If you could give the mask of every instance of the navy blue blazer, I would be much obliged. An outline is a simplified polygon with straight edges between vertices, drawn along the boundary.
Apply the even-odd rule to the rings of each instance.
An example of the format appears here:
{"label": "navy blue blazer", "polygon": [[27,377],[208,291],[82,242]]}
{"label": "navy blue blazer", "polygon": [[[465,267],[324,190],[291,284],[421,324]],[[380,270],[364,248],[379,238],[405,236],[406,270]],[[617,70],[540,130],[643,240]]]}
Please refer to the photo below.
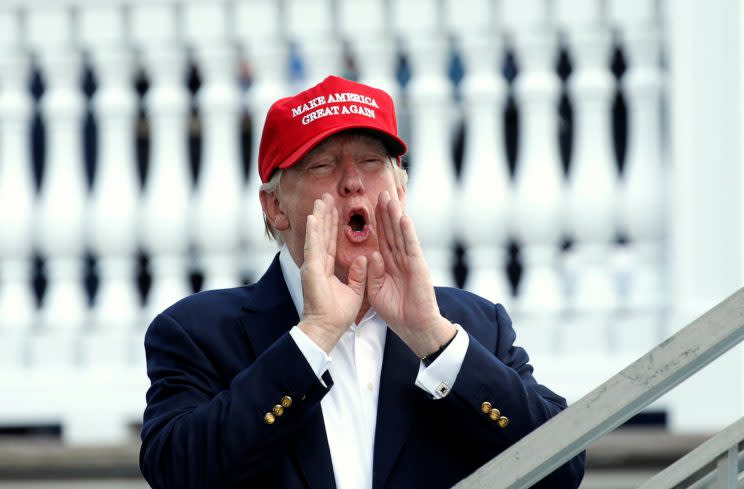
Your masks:
{"label": "navy blue blazer", "polygon": [[[320,401],[334,382],[326,372],[323,387],[288,332],[299,320],[276,258],[260,281],[248,286],[198,293],[176,303],[154,319],[146,334],[147,371],[151,380],[144,417],[140,463],[142,473],[153,488],[240,488],[323,489],[336,488],[324,424]],[[453,485],[566,407],[565,400],[534,380],[526,351],[513,345],[515,334],[504,308],[465,291],[449,288],[435,289],[442,315],[462,326],[470,335],[469,347],[454,386],[446,397],[436,401],[414,384],[419,369],[419,358],[390,330],[387,335],[381,375],[373,463],[373,488],[445,488]],[[584,472],[584,455],[578,455],[534,487],[577,488]],[[503,429],[480,409],[487,400],[511,421]],[[263,418],[285,395],[293,401],[271,425]]]}

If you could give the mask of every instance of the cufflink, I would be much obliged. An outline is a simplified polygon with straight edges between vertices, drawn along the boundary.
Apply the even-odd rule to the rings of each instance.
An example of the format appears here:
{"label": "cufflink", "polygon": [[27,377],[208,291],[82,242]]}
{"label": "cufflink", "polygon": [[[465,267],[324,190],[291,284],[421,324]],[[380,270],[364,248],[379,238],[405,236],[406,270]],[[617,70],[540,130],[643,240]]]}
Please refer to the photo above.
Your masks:
{"label": "cufflink", "polygon": [[445,383],[441,383],[437,386],[436,391],[437,393],[442,396],[446,396],[449,392],[450,391],[450,387],[446,384]]}

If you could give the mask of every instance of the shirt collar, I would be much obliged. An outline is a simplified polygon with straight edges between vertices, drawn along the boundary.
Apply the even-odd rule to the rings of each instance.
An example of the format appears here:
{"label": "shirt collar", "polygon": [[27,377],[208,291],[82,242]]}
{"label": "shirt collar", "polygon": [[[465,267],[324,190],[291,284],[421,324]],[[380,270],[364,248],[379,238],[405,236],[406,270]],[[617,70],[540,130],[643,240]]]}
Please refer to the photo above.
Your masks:
{"label": "shirt collar", "polygon": [[[300,270],[298,266],[295,262],[286,244],[284,244],[281,249],[279,255],[279,260],[283,276],[293,302],[297,310],[297,314],[301,319],[304,306],[304,299],[302,289],[302,284],[300,274]],[[375,312],[371,307],[361,321],[360,324],[365,322],[375,316]],[[352,327],[355,325],[352,323]]]}

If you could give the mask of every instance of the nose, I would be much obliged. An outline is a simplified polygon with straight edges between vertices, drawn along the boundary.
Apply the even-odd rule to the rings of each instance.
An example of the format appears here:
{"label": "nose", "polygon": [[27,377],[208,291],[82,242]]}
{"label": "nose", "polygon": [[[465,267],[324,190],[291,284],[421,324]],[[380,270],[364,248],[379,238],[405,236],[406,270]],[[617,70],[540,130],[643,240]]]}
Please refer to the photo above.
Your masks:
{"label": "nose", "polygon": [[357,193],[362,193],[364,190],[364,185],[361,173],[354,162],[345,161],[342,165],[341,177],[339,183],[339,191],[340,195],[345,196],[351,195]]}

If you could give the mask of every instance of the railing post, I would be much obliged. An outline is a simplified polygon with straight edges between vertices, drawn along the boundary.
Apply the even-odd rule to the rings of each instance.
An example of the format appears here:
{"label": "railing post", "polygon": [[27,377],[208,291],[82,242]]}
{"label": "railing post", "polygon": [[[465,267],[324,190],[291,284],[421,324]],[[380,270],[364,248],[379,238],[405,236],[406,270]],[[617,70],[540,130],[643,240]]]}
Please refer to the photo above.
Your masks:
{"label": "railing post", "polygon": [[243,175],[240,167],[239,148],[239,135],[240,95],[237,78],[237,57],[230,37],[229,20],[230,13],[223,2],[203,3],[194,2],[184,6],[184,15],[186,36],[193,50],[203,82],[197,95],[197,101],[200,111],[203,142],[199,177],[195,191],[193,204],[194,226],[192,236],[199,255],[199,260],[206,279],[201,289],[213,289],[240,285],[239,269],[237,262],[239,251],[241,198]]}
{"label": "railing post", "polygon": [[243,212],[241,224],[245,249],[244,254],[244,272],[251,281],[258,280],[271,262],[278,249],[265,235],[259,193],[261,183],[258,173],[258,147],[268,109],[273,102],[288,95],[289,87],[287,82],[288,60],[288,49],[286,41],[282,36],[282,20],[278,3],[271,0],[242,0],[235,5],[234,20],[234,29],[239,44],[243,53],[245,66],[250,67],[251,76],[251,84],[244,93],[244,104],[250,115],[252,134],[252,148],[247,148],[251,156],[247,183],[244,187],[242,201]]}
{"label": "railing post", "polygon": [[446,39],[442,34],[442,23],[438,2],[430,0],[409,0],[405,2],[393,2],[393,17],[397,23],[396,28],[409,58],[412,71],[407,93],[411,116],[410,157],[410,170],[411,178],[408,188],[406,208],[414,221],[435,285],[452,285],[454,281],[451,274],[455,187],[455,175],[451,154],[452,87],[446,76],[447,48]]}
{"label": "railing post", "polygon": [[564,30],[574,66],[566,85],[573,105],[574,123],[572,153],[567,186],[567,229],[574,240],[571,252],[575,275],[573,291],[568,297],[568,316],[559,337],[571,339],[563,343],[562,353],[577,355],[590,351],[598,353],[610,351],[610,340],[617,310],[617,289],[612,272],[610,259],[617,231],[617,205],[618,175],[612,152],[611,127],[611,103],[615,85],[608,67],[611,54],[610,34],[601,4],[594,0],[559,0],[557,4],[558,21]]}
{"label": "railing post", "polygon": [[31,285],[33,230],[35,211],[35,192],[30,165],[31,155],[27,145],[32,108],[32,100],[26,89],[29,73],[29,56],[21,42],[21,13],[14,9],[0,10],[0,228],[2,235],[0,242],[0,365],[4,368],[21,367],[26,361],[26,351],[29,337],[36,320],[35,302]]}
{"label": "railing post", "polygon": [[730,470],[733,470],[733,479],[735,483],[740,460],[744,454],[739,454],[738,446],[744,438],[744,416],[735,422],[728,426],[674,463],[645,482],[639,489],[668,489],[674,487],[684,487],[692,489],[729,487],[727,480],[731,480]]}
{"label": "railing post", "polygon": [[70,366],[77,361],[77,337],[88,317],[88,306],[83,287],[84,221],[87,209],[87,191],[83,169],[80,131],[85,102],[79,86],[82,63],[70,8],[63,6],[52,8],[31,10],[29,17],[29,39],[39,59],[46,88],[40,103],[46,129],[46,150],[42,184],[40,190],[38,214],[37,245],[46,259],[46,276],[48,280],[40,314],[41,327],[34,339],[32,349],[32,362],[39,365]]}
{"label": "railing post", "polygon": [[728,451],[719,458],[716,465],[717,489],[737,489],[738,485],[738,449],[736,445],[726,450]]}
{"label": "railing post", "polygon": [[190,217],[189,210],[192,200],[191,177],[188,170],[187,142],[187,128],[189,96],[184,85],[186,54],[180,35],[179,20],[175,6],[168,3],[144,3],[135,5],[132,11],[133,38],[142,51],[143,64],[150,76],[151,85],[145,99],[150,125],[150,148],[149,167],[142,198],[140,228],[142,243],[150,255],[152,282],[145,309],[146,317],[151,318],[176,301],[190,293],[187,278],[187,259]]}
{"label": "railing post", "polygon": [[503,40],[496,23],[493,3],[476,0],[467,1],[451,0],[447,3],[447,17],[463,60],[465,75],[461,84],[463,112],[465,119],[465,135],[461,176],[456,203],[457,215],[455,227],[459,237],[467,247],[468,275],[465,288],[492,301],[508,304],[512,295],[506,269],[507,242],[511,229],[510,222],[513,187],[508,169],[504,140],[503,111],[507,93],[507,86],[499,70],[503,56]]}
{"label": "railing post", "polygon": [[628,131],[626,156],[618,204],[620,227],[630,240],[627,246],[630,260],[627,270],[627,293],[622,297],[621,316],[614,333],[618,352],[641,355],[665,336],[663,304],[669,300],[665,294],[668,271],[663,266],[664,239],[668,231],[664,225],[667,214],[665,197],[669,188],[669,170],[666,164],[668,152],[661,136],[662,126],[662,114],[663,76],[660,63],[661,45],[661,24],[655,3],[643,0],[614,0],[610,3],[611,19],[618,29],[628,67],[622,78],[622,86],[628,110]]}
{"label": "railing post", "polygon": [[83,337],[82,354],[84,363],[94,368],[103,365],[124,365],[133,353],[128,349],[134,332],[143,320],[136,283],[137,223],[137,206],[140,194],[132,134],[135,128],[136,96],[132,87],[132,54],[126,42],[126,21],[123,8],[114,6],[92,6],[80,10],[81,39],[90,56],[97,80],[97,89],[92,101],[98,129],[97,162],[90,202],[90,218],[87,222],[88,241],[96,255],[99,281],[92,312],[92,327]]}
{"label": "railing post", "polygon": [[553,69],[557,53],[557,33],[548,10],[547,2],[536,0],[510,0],[504,2],[503,15],[506,30],[511,38],[520,72],[514,82],[514,93],[519,109],[519,137],[515,175],[514,212],[512,218],[515,234],[521,245],[523,272],[518,288],[515,321],[534,338],[544,338],[544,351],[553,349],[555,341],[559,336],[555,328],[564,309],[564,292],[558,266],[559,251],[565,218],[565,183],[559,155],[557,107],[561,83]]}

